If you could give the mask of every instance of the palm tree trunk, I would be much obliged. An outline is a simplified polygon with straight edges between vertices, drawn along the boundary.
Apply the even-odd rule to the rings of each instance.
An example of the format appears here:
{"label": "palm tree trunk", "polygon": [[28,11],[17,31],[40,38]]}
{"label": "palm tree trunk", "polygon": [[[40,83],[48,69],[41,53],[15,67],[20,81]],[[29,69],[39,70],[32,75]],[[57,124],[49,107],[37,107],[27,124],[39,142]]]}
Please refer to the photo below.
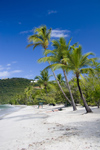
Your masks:
{"label": "palm tree trunk", "polygon": [[[71,104],[71,102],[66,95],[63,90],[58,80],[57,79],[57,78],[53,70],[52,71],[52,67],[51,69],[56,80],[59,87],[67,101]],[[49,65],[51,65],[50,62],[49,63],[48,61]],[[46,49],[45,48],[45,50],[46,50]],[[47,58],[47,55],[46,56]]]}
{"label": "palm tree trunk", "polygon": [[100,101],[100,100],[98,100],[97,105],[99,109]]}
{"label": "palm tree trunk", "polygon": [[45,84],[45,91],[46,95],[48,95],[47,92],[47,88]]}
{"label": "palm tree trunk", "polygon": [[70,95],[72,103],[73,109],[73,111],[77,110],[74,100],[70,87],[66,74],[65,70],[63,68],[63,71],[65,78],[68,88]]}
{"label": "palm tree trunk", "polygon": [[88,105],[83,95],[81,88],[79,84],[79,75],[76,75],[77,81],[77,83],[81,97],[83,101],[87,114],[88,113],[92,112],[92,111]]}
{"label": "palm tree trunk", "polygon": [[[67,101],[71,104],[71,102],[66,95],[63,90],[58,80],[57,79],[57,78],[53,70],[52,71],[52,67],[51,69],[56,80],[59,87]],[[50,62],[49,63],[48,61],[49,65],[51,65]]]}

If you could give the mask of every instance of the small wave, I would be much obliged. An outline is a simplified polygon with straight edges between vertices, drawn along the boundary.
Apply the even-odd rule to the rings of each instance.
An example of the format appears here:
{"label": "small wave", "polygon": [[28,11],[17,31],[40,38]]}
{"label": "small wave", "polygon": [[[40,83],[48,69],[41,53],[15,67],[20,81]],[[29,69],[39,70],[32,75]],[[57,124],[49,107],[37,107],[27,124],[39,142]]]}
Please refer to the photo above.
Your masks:
{"label": "small wave", "polygon": [[19,106],[15,107],[11,105],[7,106],[9,105],[3,106],[5,105],[0,105],[1,106],[0,111],[0,118],[6,115],[7,114],[14,112],[20,109],[22,107],[17,107]]}

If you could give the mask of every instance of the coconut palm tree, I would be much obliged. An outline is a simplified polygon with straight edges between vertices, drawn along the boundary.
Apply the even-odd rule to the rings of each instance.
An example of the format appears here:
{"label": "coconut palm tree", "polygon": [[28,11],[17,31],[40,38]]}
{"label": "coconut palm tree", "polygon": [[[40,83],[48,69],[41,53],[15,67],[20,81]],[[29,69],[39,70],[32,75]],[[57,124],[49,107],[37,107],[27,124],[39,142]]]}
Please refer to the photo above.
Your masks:
{"label": "coconut palm tree", "polygon": [[[67,71],[68,73],[68,60],[67,55],[70,50],[70,46],[71,38],[68,43],[69,44],[66,44],[66,40],[63,38],[58,39],[60,40],[53,40],[52,42],[55,49],[51,51],[50,50],[48,51],[43,52],[46,54],[44,55],[51,54],[49,57],[44,57],[40,59],[39,58],[39,62],[43,62],[48,61],[52,63],[52,65],[50,65],[47,67],[45,68],[53,68],[55,70],[59,68],[62,68],[63,69],[64,77],[65,75],[65,80],[67,84],[68,89],[70,94],[71,99],[71,103],[73,107],[73,110],[76,110],[76,106],[74,100],[70,87],[66,74]],[[74,46],[77,44],[75,43],[73,46]]]}
{"label": "coconut palm tree", "polygon": [[27,45],[27,48],[31,46],[33,46],[33,51],[37,46],[41,46],[45,49],[44,50],[48,48],[49,43],[51,34],[51,30],[53,30],[51,28],[49,29],[48,30],[46,26],[42,26],[38,28],[35,28],[34,33],[33,35],[28,38],[28,41],[33,43]]}
{"label": "coconut palm tree", "polygon": [[70,69],[75,73],[77,79],[77,83],[81,98],[82,98],[85,108],[87,113],[92,112],[92,111],[88,105],[83,95],[80,85],[80,78],[79,80],[80,74],[86,73],[85,74],[91,71],[92,73],[93,71],[92,67],[91,69],[91,65],[94,59],[95,61],[95,58],[90,58],[90,59],[87,57],[94,54],[90,52],[83,55],[82,52],[82,48],[79,44],[79,47],[75,48],[74,46],[70,47],[73,49],[68,53],[69,65]]}
{"label": "coconut palm tree", "polygon": [[[33,50],[38,46],[42,46],[44,49],[44,53],[47,49],[49,44],[51,34],[51,30],[52,30],[50,27],[49,31],[46,26],[42,26],[38,28],[37,27],[34,31],[34,34],[28,38],[29,42],[33,42],[32,43],[27,45],[27,48],[31,46],[33,46]],[[56,80],[59,87],[67,101],[71,104],[71,102],[66,95],[63,90],[58,80],[57,79],[57,78],[53,70],[52,71],[54,76]],[[48,62],[49,64],[50,66],[50,62]],[[45,56],[47,56],[46,54]]]}
{"label": "coconut palm tree", "polygon": [[38,79],[38,83],[40,86],[40,87],[44,86],[46,95],[47,93],[47,87],[49,84],[49,79],[51,75],[48,75],[48,71],[47,70],[41,71],[40,75],[42,76],[36,76],[35,79]]}
{"label": "coconut palm tree", "polygon": [[[58,40],[53,40],[52,42],[55,49],[54,52],[56,49],[56,55],[58,59],[58,63],[61,64],[66,65],[64,67],[60,67],[64,70],[63,71],[65,78],[65,80],[67,84],[67,85],[70,95],[73,107],[73,110],[76,110],[76,108],[73,96],[71,90],[68,80],[68,79],[66,75],[67,72],[68,74],[68,62],[67,55],[70,50],[71,50],[70,46],[71,38],[68,43],[67,45],[66,42],[65,38],[62,37]],[[76,42],[73,46],[77,45],[77,44]]]}
{"label": "coconut palm tree", "polygon": [[64,77],[62,77],[62,74],[58,74],[57,77],[57,79],[61,85],[62,82],[65,82],[63,81]]}

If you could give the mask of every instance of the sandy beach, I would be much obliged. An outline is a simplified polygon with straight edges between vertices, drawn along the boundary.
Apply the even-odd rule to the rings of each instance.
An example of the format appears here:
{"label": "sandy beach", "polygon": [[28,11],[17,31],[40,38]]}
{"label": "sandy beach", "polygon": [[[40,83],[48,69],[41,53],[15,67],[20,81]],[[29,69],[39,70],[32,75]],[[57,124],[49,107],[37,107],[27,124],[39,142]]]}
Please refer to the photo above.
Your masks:
{"label": "sandy beach", "polygon": [[92,107],[93,113],[86,114],[84,108],[80,106],[76,107],[79,109],[76,111],[72,111],[72,107],[65,108],[64,107],[62,111],[57,111],[58,106],[52,107],[54,106],[45,106],[41,109],[37,109],[37,106],[25,106],[27,107],[21,109],[18,111],[5,116],[4,118],[0,120],[0,150],[62,150],[82,150],[86,149],[91,150],[100,150],[100,110],[96,107]]}

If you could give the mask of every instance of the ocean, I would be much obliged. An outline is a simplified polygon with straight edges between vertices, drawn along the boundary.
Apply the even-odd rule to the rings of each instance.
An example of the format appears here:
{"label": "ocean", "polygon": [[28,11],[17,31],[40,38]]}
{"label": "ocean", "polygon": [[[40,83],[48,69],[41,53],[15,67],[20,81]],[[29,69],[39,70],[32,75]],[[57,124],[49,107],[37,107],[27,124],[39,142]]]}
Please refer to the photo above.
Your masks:
{"label": "ocean", "polygon": [[3,104],[5,105],[0,105],[0,119],[6,115],[15,111],[19,110],[21,107],[19,106],[15,106],[8,104]]}

